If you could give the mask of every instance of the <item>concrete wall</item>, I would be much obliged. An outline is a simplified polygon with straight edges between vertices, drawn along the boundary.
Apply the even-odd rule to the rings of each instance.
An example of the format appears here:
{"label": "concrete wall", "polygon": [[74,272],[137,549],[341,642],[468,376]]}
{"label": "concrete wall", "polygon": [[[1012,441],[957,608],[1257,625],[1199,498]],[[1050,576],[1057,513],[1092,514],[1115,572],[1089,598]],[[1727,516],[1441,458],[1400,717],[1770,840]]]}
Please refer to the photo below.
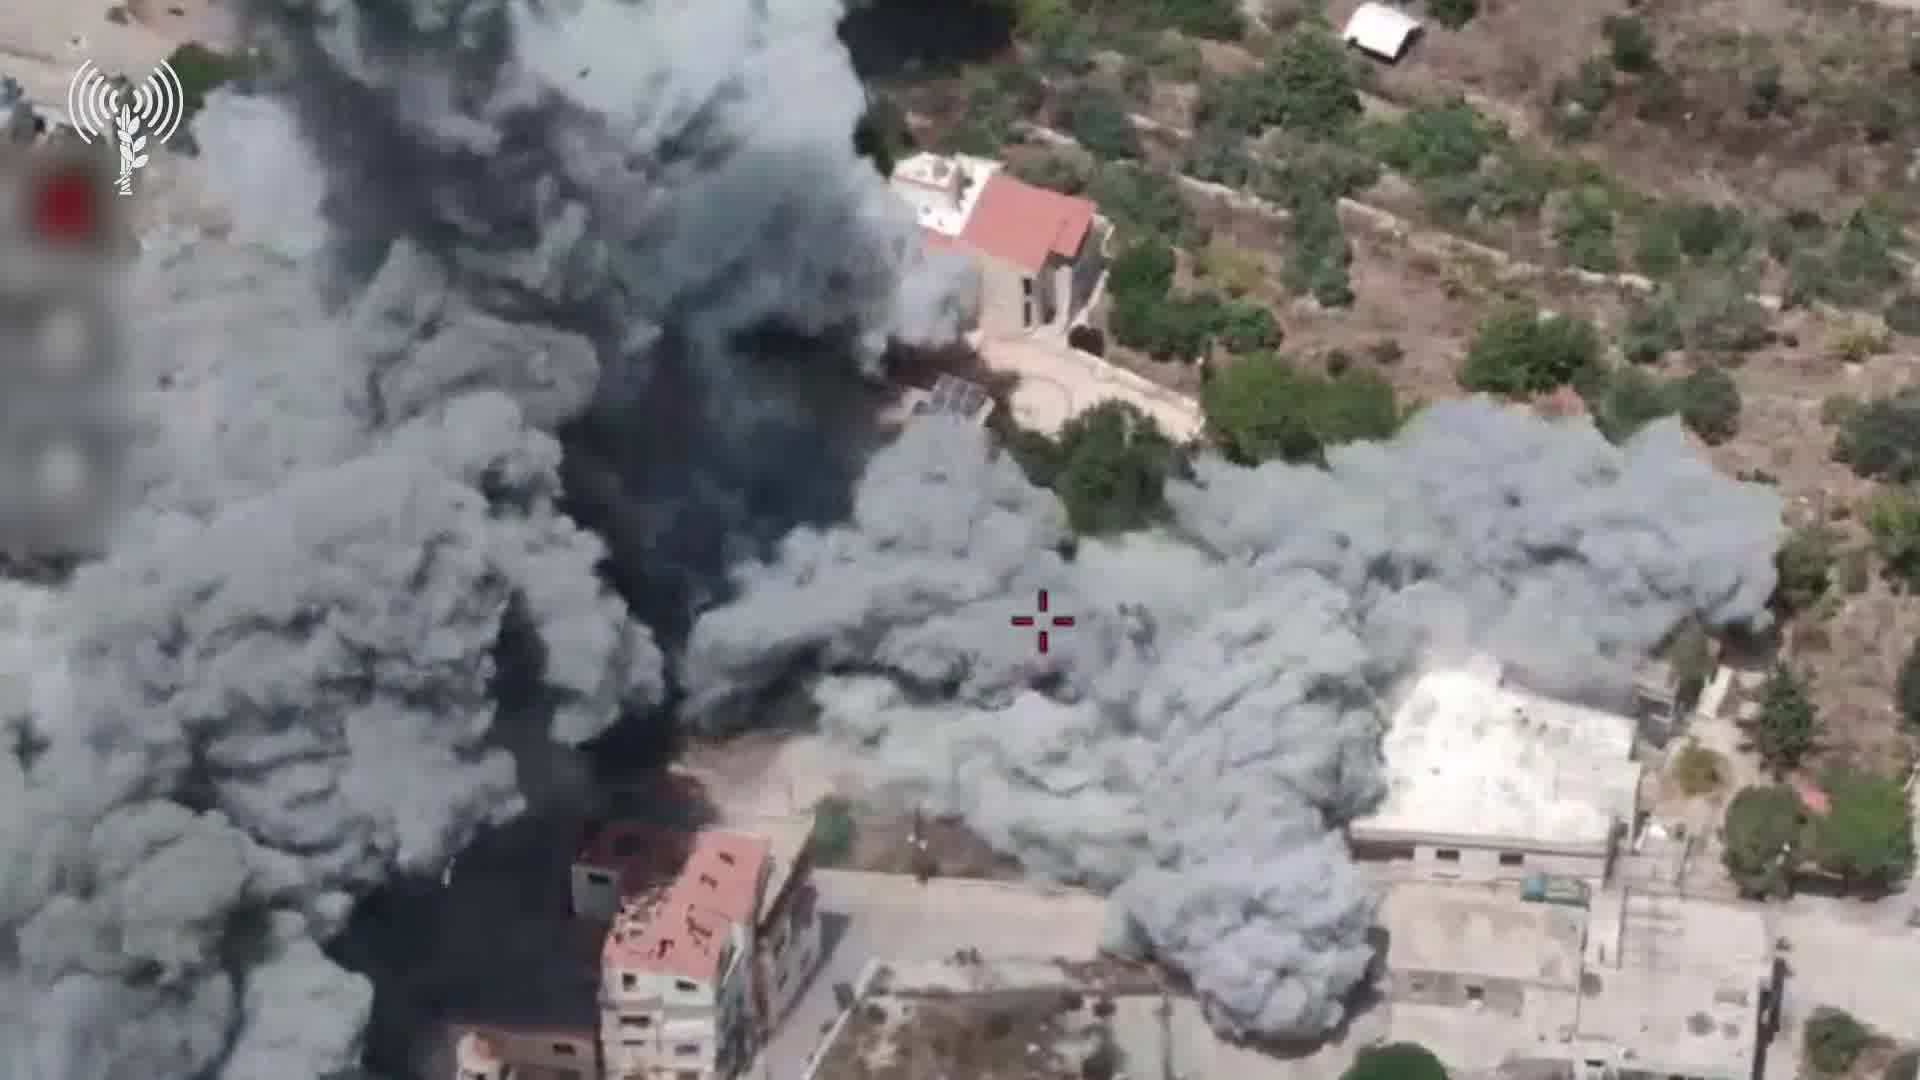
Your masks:
{"label": "concrete wall", "polygon": [[769,922],[756,946],[756,959],[765,1000],[765,1014],[762,1020],[762,1031],[769,1031],[785,1018],[821,957],[822,931],[816,891],[810,880],[801,879],[794,882],[778,908],[770,915]]}
{"label": "concrete wall", "polygon": [[1403,844],[1379,840],[1355,839],[1355,852],[1362,860],[1382,866],[1390,874],[1419,880],[1474,882],[1521,881],[1534,874],[1580,879],[1597,889],[1605,882],[1610,862],[1607,856],[1543,851],[1521,847],[1480,847],[1464,844],[1415,843]]}
{"label": "concrete wall", "polygon": [[980,329],[991,334],[1007,334],[1023,332],[1027,327],[1023,320],[1025,301],[1024,284],[1027,274],[1017,266],[981,253],[975,253],[974,258],[980,272]]}

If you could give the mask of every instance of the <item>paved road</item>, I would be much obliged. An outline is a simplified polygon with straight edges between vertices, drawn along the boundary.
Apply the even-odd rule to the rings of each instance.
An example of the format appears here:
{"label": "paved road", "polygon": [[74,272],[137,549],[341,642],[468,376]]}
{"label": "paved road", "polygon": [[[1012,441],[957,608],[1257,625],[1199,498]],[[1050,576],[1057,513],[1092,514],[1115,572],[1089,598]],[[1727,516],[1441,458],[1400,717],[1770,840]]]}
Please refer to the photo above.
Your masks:
{"label": "paved road", "polygon": [[827,958],[751,1073],[752,1080],[797,1080],[826,1028],[840,1012],[832,988],[839,983],[854,983],[869,959],[906,961],[942,959],[969,945],[990,956],[1090,958],[1096,954],[1105,901],[1087,893],[1041,896],[1030,889],[991,882],[936,879],[923,886],[909,876],[821,870],[814,875],[829,936]]}

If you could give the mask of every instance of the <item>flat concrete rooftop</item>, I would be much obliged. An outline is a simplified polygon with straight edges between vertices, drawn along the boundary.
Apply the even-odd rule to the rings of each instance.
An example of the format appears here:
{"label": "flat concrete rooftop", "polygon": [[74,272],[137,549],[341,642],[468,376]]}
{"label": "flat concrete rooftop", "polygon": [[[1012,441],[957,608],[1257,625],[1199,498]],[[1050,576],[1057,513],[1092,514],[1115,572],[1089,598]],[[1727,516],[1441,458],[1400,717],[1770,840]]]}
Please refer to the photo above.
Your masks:
{"label": "flat concrete rooftop", "polygon": [[1380,909],[1380,923],[1388,934],[1387,966],[1396,971],[1444,972],[1514,980],[1573,991],[1579,984],[1585,913],[1575,908],[1523,901],[1513,884],[1483,886],[1451,883],[1399,882],[1388,887]]}
{"label": "flat concrete rooftop", "polygon": [[1550,845],[1604,846],[1617,822],[1632,820],[1641,766],[1630,760],[1635,730],[1631,718],[1535,695],[1507,686],[1489,671],[1448,669],[1422,675],[1393,717],[1383,745],[1390,790],[1379,810],[1353,825],[1359,835],[1426,835]]}

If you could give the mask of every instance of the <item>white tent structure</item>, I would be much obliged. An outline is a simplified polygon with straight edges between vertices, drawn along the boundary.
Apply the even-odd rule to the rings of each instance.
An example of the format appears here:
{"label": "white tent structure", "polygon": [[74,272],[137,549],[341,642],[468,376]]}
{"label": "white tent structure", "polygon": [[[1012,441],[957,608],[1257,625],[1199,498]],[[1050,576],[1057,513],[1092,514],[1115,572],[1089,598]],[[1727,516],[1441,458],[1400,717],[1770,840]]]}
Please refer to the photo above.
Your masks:
{"label": "white tent structure", "polygon": [[1383,60],[1397,63],[1420,34],[1422,25],[1419,20],[1394,7],[1370,0],[1361,4],[1350,18],[1342,35],[1345,42]]}

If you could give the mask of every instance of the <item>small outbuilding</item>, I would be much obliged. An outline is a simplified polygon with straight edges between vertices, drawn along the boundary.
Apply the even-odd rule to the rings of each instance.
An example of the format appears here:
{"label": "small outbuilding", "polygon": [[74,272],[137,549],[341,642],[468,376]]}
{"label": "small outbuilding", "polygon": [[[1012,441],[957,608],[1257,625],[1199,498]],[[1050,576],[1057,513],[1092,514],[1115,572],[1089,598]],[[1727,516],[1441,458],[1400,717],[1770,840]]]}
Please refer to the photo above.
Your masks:
{"label": "small outbuilding", "polygon": [[1420,36],[1422,25],[1419,20],[1396,7],[1371,1],[1361,4],[1348,21],[1342,36],[1348,46],[1358,48],[1375,57],[1391,63],[1398,62]]}

